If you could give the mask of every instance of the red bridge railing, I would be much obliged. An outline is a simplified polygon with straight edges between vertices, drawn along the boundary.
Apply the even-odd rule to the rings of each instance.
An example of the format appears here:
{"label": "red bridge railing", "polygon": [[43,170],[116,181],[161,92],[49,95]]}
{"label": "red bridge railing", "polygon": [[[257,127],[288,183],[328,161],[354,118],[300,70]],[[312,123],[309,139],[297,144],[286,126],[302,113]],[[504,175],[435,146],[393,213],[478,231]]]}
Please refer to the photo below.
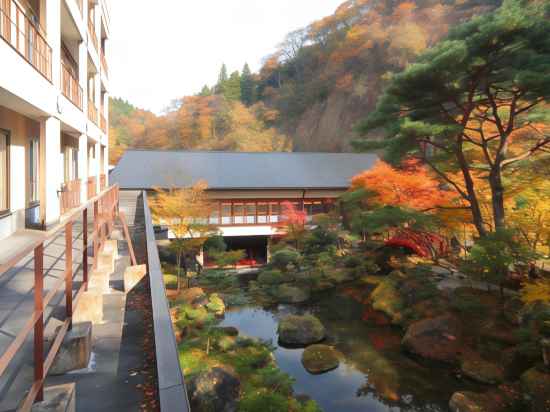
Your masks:
{"label": "red bridge railing", "polygon": [[[76,210],[54,229],[48,232],[41,238],[31,243],[5,262],[0,262],[0,276],[17,265],[20,261],[32,253],[34,254],[34,311],[7,349],[0,356],[0,378],[5,373],[9,365],[30,335],[34,331],[33,355],[34,361],[34,381],[19,410],[24,411],[30,411],[34,402],[43,400],[43,390],[45,379],[52,365],[66,334],[72,327],[72,317],[81,296],[87,290],[89,277],[88,256],[88,242],[93,241],[93,267],[97,267],[98,255],[113,227],[114,221],[118,213],[119,197],[119,191],[118,186],[112,186],[98,196],[90,200],[87,204]],[[49,292],[44,296],[44,243],[61,233],[65,232],[65,276],[57,281]],[[51,302],[59,289],[65,286],[65,300],[66,318],[56,335],[49,351],[45,354],[44,335],[44,318],[45,310]],[[83,239],[82,260],[83,281],[73,300],[73,226],[80,217],[82,221]],[[90,206],[93,211],[93,233],[88,237],[89,220],[87,211]]]}

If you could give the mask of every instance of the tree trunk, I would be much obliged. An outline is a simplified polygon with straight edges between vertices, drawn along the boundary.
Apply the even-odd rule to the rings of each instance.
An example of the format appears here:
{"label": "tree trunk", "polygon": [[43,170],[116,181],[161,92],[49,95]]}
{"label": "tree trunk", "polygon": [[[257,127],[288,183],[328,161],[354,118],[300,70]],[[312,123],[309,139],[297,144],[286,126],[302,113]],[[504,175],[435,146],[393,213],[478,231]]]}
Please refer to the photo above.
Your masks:
{"label": "tree trunk", "polygon": [[470,205],[470,207],[472,214],[473,222],[480,237],[485,237],[487,233],[483,223],[483,218],[480,207],[475,190],[474,183],[469,170],[465,157],[460,149],[457,153],[457,157],[462,171]]}
{"label": "tree trunk", "polygon": [[505,229],[505,218],[504,195],[504,187],[502,182],[501,169],[500,164],[495,164],[490,173],[489,178],[489,182],[491,190],[491,197],[493,214],[494,224],[496,229]]}

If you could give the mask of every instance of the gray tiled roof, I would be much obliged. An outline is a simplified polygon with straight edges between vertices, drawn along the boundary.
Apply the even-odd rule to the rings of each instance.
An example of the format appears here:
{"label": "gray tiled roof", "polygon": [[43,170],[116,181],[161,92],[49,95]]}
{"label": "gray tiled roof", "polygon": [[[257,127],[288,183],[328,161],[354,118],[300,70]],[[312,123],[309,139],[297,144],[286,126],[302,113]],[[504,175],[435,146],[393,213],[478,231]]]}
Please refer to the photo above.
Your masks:
{"label": "gray tiled roof", "polygon": [[378,158],[373,154],[327,153],[253,153],[231,152],[179,151],[129,150],[123,156],[109,178],[112,183],[118,183],[122,189],[149,189],[155,187],[165,188],[176,187],[187,187],[202,179],[208,183],[209,189],[296,189],[347,188],[353,176],[372,167]]}

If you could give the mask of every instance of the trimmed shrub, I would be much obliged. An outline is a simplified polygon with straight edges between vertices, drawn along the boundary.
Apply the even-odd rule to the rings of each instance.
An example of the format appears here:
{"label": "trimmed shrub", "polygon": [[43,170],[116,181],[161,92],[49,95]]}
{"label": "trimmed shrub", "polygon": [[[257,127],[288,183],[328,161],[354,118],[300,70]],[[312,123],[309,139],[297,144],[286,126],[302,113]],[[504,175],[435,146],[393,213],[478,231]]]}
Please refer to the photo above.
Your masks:
{"label": "trimmed shrub", "polygon": [[262,271],[258,277],[258,282],[262,285],[278,285],[285,282],[283,273],[277,269],[268,270]]}
{"label": "trimmed shrub", "polygon": [[271,265],[280,270],[285,271],[289,265],[298,266],[299,261],[301,257],[299,252],[294,249],[289,248],[285,248],[273,253],[272,258]]}

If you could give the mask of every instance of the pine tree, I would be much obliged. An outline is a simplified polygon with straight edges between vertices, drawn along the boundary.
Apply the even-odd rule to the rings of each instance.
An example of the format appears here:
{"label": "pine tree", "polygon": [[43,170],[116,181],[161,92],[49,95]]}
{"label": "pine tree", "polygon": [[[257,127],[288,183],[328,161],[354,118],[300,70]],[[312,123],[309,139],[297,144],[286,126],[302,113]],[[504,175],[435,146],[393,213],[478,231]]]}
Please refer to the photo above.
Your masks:
{"label": "pine tree", "polygon": [[250,106],[254,103],[255,97],[255,83],[249,65],[246,63],[244,66],[241,77],[241,100],[246,106]]}
{"label": "pine tree", "polygon": [[215,87],[215,93],[218,94],[224,94],[225,83],[226,84],[228,80],[227,67],[224,62],[221,67],[220,72],[218,77],[218,81]]}
{"label": "pine tree", "polygon": [[230,101],[241,101],[241,77],[238,71],[234,71],[224,85],[223,95]]}
{"label": "pine tree", "polygon": [[212,89],[209,88],[208,85],[204,85],[201,91],[198,95],[202,97],[212,96]]}

